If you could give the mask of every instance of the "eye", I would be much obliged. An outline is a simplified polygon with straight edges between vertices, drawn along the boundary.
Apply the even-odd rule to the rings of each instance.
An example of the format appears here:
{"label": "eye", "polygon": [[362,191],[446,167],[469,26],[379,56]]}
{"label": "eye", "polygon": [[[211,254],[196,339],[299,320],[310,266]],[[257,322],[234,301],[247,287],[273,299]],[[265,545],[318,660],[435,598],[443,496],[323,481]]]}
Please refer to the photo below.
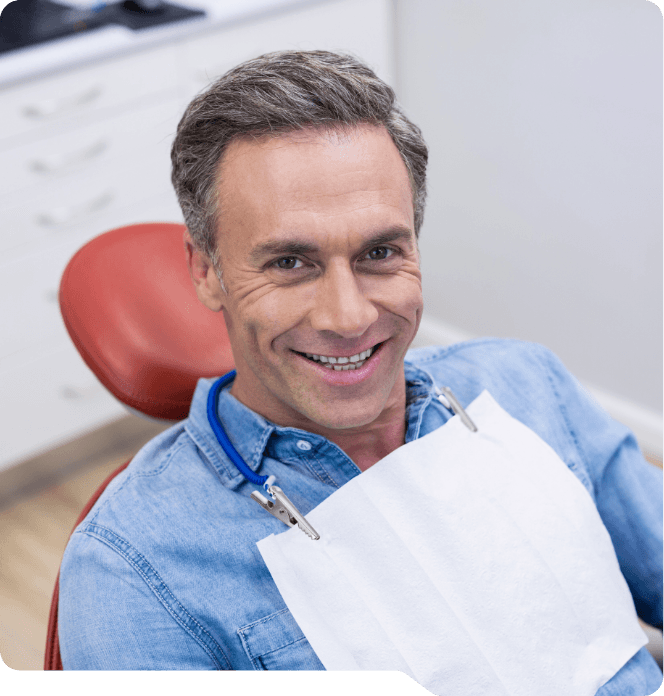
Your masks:
{"label": "eye", "polygon": [[[298,271],[302,269],[302,266],[294,266],[298,263],[302,264],[302,260],[297,258],[296,256],[282,256],[271,263],[279,271]],[[377,246],[365,254],[365,258],[375,252],[379,252],[380,258],[372,257],[368,259],[371,261],[386,261],[391,258],[396,252],[396,250],[386,246]],[[388,252],[390,252],[389,256],[384,255]]]}
{"label": "eye", "polygon": [[295,257],[282,257],[274,262],[274,265],[280,270],[293,270],[296,268],[295,264],[298,263],[302,264],[301,260]]}
{"label": "eye", "polygon": [[[385,246],[380,246],[373,249],[367,253],[367,257],[371,260],[378,261],[386,260],[388,258],[396,252],[392,249]],[[390,256],[388,256],[388,251]]]}

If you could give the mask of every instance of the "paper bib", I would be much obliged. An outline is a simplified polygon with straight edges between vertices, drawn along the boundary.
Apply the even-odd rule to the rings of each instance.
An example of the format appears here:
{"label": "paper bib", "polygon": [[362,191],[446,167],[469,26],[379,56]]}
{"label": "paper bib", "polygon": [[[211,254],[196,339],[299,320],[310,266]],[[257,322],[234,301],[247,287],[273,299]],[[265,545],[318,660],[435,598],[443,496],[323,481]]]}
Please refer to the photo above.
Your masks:
{"label": "paper bib", "polygon": [[553,450],[531,430],[507,414],[485,390],[466,410],[479,429],[471,433],[456,416],[433,432],[398,449],[340,488],[306,516],[322,538],[314,542],[296,528],[260,541],[257,545],[287,606],[327,670],[401,670],[439,696],[592,696],[648,641],[638,623],[631,595],[619,567],[612,544],[589,493]]}

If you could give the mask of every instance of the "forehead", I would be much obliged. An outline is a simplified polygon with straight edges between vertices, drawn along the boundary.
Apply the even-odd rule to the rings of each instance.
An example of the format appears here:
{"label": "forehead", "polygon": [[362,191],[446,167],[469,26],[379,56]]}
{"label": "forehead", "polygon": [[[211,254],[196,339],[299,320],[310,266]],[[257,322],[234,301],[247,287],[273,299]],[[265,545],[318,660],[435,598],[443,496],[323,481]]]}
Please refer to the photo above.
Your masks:
{"label": "forehead", "polygon": [[352,129],[327,131],[308,129],[285,135],[237,139],[229,145],[220,164],[218,192],[221,212],[220,221],[224,234],[240,227],[254,239],[265,234],[293,231],[308,231],[313,234],[325,227],[326,231],[354,224],[378,227],[399,224],[413,228],[412,194],[407,169],[388,132],[382,127],[360,126]]}

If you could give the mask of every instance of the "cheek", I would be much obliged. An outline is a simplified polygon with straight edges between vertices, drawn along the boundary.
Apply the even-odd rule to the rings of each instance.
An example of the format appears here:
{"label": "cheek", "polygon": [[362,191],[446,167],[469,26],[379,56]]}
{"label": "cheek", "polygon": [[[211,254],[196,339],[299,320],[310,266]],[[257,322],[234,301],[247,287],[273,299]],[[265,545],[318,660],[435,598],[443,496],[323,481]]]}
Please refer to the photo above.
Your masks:
{"label": "cheek", "polygon": [[297,322],[302,317],[303,300],[299,297],[297,293],[279,292],[273,293],[261,303],[260,314],[261,320],[266,326],[266,328],[273,327],[275,331],[279,329],[283,330]]}
{"label": "cheek", "polygon": [[256,337],[260,343],[270,342],[300,323],[310,305],[313,295],[314,289],[313,285],[288,288],[272,286],[250,294],[246,296],[236,305],[234,313],[236,317],[242,317],[242,331]]}
{"label": "cheek", "polygon": [[423,304],[421,277],[418,272],[407,272],[401,271],[394,275],[384,278],[366,279],[365,284],[365,295],[392,312],[397,314],[409,316]]}
{"label": "cheek", "polygon": [[[223,309],[229,333],[236,328],[244,337],[244,344],[255,349],[270,344],[300,324],[308,312],[316,305],[319,288],[316,282],[288,287],[248,283],[235,295],[232,312]],[[418,266],[414,264],[393,275],[366,277],[361,282],[361,291],[366,299],[381,306],[389,312],[411,321],[419,314],[423,303],[420,272]]]}

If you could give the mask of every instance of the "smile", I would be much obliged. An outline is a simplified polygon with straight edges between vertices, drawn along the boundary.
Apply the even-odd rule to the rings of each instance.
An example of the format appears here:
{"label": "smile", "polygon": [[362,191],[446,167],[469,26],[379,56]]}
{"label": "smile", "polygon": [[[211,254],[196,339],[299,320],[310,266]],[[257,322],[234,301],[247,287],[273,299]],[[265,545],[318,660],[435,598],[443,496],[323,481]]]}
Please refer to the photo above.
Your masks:
{"label": "smile", "polygon": [[346,370],[353,370],[362,366],[365,360],[369,358],[375,348],[369,348],[361,353],[348,357],[331,357],[307,353],[305,353],[306,357],[312,360],[324,363],[326,367],[339,371]]}
{"label": "smile", "polygon": [[368,359],[381,344],[380,343],[375,346],[359,353],[348,357],[340,357],[326,356],[309,353],[297,353],[312,361],[319,362],[325,367],[331,370],[340,371],[352,371],[361,368]]}

